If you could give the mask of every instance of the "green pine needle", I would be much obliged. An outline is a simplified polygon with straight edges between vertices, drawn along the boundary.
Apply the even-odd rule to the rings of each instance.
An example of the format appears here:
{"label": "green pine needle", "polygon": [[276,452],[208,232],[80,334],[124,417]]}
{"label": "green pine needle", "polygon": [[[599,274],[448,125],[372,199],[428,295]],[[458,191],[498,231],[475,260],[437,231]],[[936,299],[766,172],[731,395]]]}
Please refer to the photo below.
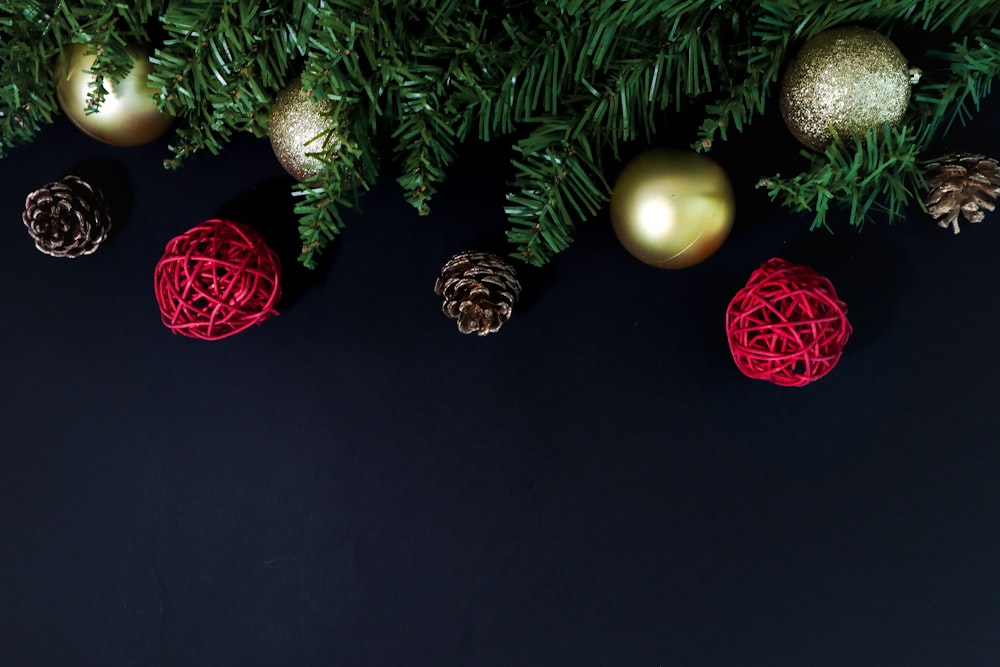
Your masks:
{"label": "green pine needle", "polygon": [[[398,180],[404,195],[423,215],[465,141],[472,139],[516,144],[511,159],[515,176],[505,206],[514,255],[533,265],[543,264],[570,245],[576,225],[599,214],[608,199],[604,160],[618,156],[622,143],[652,139],[664,127],[700,152],[734,138],[765,113],[775,113],[773,100],[786,59],[807,39],[835,25],[862,24],[889,34],[911,32],[948,47],[907,56],[925,69],[902,125],[836,141],[827,151],[788,157],[801,174],[762,180],[772,199],[794,211],[811,214],[813,227],[833,228],[833,213],[842,211],[852,227],[879,217],[898,219],[923,187],[917,161],[930,144],[956,124],[969,122],[1000,73],[1000,3],[991,0],[519,0],[502,4],[468,0],[182,0],[58,0],[8,0],[0,8],[0,155],[37,135],[59,113],[52,65],[70,44],[82,43],[98,52],[90,110],[98,113],[111,83],[129,72],[128,44],[145,43],[152,47],[154,102],[179,118],[166,167],[177,167],[199,152],[219,153],[238,132],[266,136],[270,104],[276,93],[296,74],[315,99],[334,102],[331,131],[349,129],[356,142],[328,160],[320,175],[295,188],[304,263],[311,266],[345,223],[342,215],[377,178],[374,157],[386,142],[401,171]],[[691,127],[675,123],[678,111],[704,110]]]}
{"label": "green pine needle", "polygon": [[810,165],[806,170],[792,178],[783,178],[778,174],[761,180],[757,187],[766,188],[771,199],[796,212],[813,212],[811,230],[822,228],[833,231],[827,217],[832,208],[845,209],[849,225],[859,227],[877,215],[892,222],[905,216],[905,209],[919,196],[925,186],[918,157],[922,148],[909,127],[893,128],[884,125],[863,135],[854,135],[842,139],[834,133],[835,139],[823,153],[801,152]]}

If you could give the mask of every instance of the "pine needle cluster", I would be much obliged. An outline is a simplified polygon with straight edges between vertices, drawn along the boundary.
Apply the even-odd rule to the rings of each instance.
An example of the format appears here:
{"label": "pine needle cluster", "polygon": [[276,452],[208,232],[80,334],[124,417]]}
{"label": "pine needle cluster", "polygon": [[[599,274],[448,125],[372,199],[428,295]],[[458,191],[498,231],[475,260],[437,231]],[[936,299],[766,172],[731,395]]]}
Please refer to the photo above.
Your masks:
{"label": "pine needle cluster", "polygon": [[350,139],[324,158],[321,172],[296,188],[303,262],[310,266],[343,225],[340,211],[355,205],[356,196],[379,178],[378,145],[389,145],[387,158],[399,164],[402,193],[422,215],[430,212],[430,203],[464,141],[509,141],[514,174],[505,207],[513,256],[537,266],[569,246],[576,223],[594,216],[609,198],[604,162],[618,158],[622,143],[650,138],[672,113],[691,107],[704,110],[704,123],[691,129],[693,150],[707,151],[770,111],[784,63],[805,39],[834,26],[859,23],[886,33],[929,33],[950,46],[919,54],[924,72],[903,126],[873,129],[865,136],[840,137],[825,153],[806,153],[801,174],[761,179],[773,199],[796,210],[813,212],[813,226],[826,226],[829,210],[842,207],[854,226],[877,214],[896,219],[917,196],[922,183],[918,161],[933,139],[954,124],[968,121],[1000,72],[1000,32],[994,27],[1000,7],[995,0],[525,0],[497,3],[474,0],[94,0],[9,0],[0,6],[0,153],[30,140],[59,113],[51,72],[58,55],[71,43],[86,43],[98,52],[93,107],[99,110],[107,85],[129,71],[127,43],[151,45],[156,103],[180,119],[165,166],[176,167],[200,151],[219,152],[236,133],[266,134],[271,100],[294,75],[315,99],[332,102],[331,129]]}

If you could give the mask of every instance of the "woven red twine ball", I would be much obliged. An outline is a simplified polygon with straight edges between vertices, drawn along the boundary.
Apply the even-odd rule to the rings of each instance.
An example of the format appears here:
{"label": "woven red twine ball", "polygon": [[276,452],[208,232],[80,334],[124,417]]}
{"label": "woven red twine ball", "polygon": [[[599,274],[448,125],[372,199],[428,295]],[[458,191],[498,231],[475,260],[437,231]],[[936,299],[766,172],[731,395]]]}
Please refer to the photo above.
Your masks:
{"label": "woven red twine ball", "polygon": [[163,324],[177,334],[207,340],[217,340],[236,334],[277,314],[275,307],[281,296],[279,259],[257,232],[241,223],[220,219],[211,219],[170,240],[154,272],[154,286]]}
{"label": "woven red twine ball", "polygon": [[726,325],[730,350],[737,367],[749,378],[766,380],[781,386],[805,386],[830,372],[840,359],[843,347],[852,333],[852,328],[847,318],[847,305],[839,299],[831,282],[808,267],[773,258],[753,272],[746,285],[734,297],[727,308]]}

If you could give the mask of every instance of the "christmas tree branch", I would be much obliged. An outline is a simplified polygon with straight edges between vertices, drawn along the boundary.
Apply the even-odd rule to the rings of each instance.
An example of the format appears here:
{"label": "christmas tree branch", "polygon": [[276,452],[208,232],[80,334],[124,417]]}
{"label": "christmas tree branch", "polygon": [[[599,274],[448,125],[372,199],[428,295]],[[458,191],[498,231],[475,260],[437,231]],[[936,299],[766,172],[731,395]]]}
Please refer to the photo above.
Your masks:
{"label": "christmas tree branch", "polygon": [[48,125],[59,111],[48,68],[58,54],[58,46],[51,38],[49,16],[39,9],[36,2],[10,2],[0,8],[0,47],[2,54],[0,72],[0,157],[4,157],[7,148],[31,141],[44,123]]}
{"label": "christmas tree branch", "polygon": [[147,22],[161,10],[162,3],[145,0],[134,3],[110,3],[99,0],[83,0],[69,4],[63,0],[57,3],[51,19],[54,37],[62,44],[79,43],[88,44],[88,53],[95,53],[96,57],[90,68],[93,78],[87,100],[86,113],[97,113],[110,91],[105,84],[105,78],[115,83],[126,77],[133,67],[133,56],[129,50],[130,44],[145,44],[147,40]]}
{"label": "christmas tree branch", "polygon": [[723,61],[733,63],[729,79],[728,96],[722,100],[706,106],[707,116],[699,130],[699,139],[691,145],[696,151],[707,151],[711,149],[717,137],[728,141],[728,129],[733,128],[740,133],[758,115],[763,115],[771,88],[776,82],[794,32],[789,30],[786,21],[775,16],[775,7],[762,3],[759,15],[743,16],[739,24],[734,18],[734,26],[743,29],[734,36],[736,45]]}
{"label": "christmas tree branch", "polygon": [[809,168],[793,178],[785,179],[780,174],[760,180],[758,187],[767,189],[771,199],[796,212],[813,212],[811,231],[822,227],[830,230],[826,215],[834,204],[848,205],[848,223],[859,228],[877,213],[884,215],[890,222],[905,216],[905,209],[925,187],[918,156],[922,148],[912,130],[907,127],[891,128],[885,125],[861,135],[840,138],[834,133],[835,139],[823,154],[803,151],[802,155],[809,160]]}
{"label": "christmas tree branch", "polygon": [[[315,268],[320,253],[345,225],[340,210],[354,208],[360,192],[369,190],[378,178],[377,158],[366,135],[366,125],[356,107],[348,104],[335,104],[331,117],[331,127],[339,127],[340,137],[332,132],[325,137],[320,150],[308,155],[322,165],[319,172],[304,182],[294,186],[293,195],[300,198],[292,211],[299,216],[299,233],[302,244],[299,260],[308,268]],[[345,132],[346,128],[353,128],[353,133]],[[344,136],[352,137],[345,141]]]}
{"label": "christmas tree branch", "polygon": [[187,117],[189,129],[179,130],[180,143],[171,147],[175,157],[165,163],[175,168],[186,157],[204,148],[217,154],[236,131],[249,131],[260,136],[266,132],[267,107],[273,90],[281,84],[296,52],[296,41],[283,20],[283,14],[251,0],[236,0],[220,3],[209,0],[188,0],[182,3],[171,3],[161,20],[167,37],[152,59],[155,68],[149,84],[160,89],[159,103],[166,112]]}
{"label": "christmas tree branch", "polygon": [[914,97],[915,112],[910,119],[919,129],[919,133],[929,141],[942,127],[946,134],[957,119],[963,126],[979,108],[980,101],[990,92],[993,81],[1000,77],[1000,30],[994,28],[985,34],[971,36],[974,46],[969,46],[970,36],[952,44],[953,51],[932,51],[929,55],[943,62],[946,66],[931,72],[924,72]]}
{"label": "christmas tree branch", "polygon": [[837,25],[863,24],[881,31],[950,32],[951,49],[908,55],[926,69],[903,127],[837,141],[823,154],[806,154],[806,170],[792,178],[764,179],[772,198],[797,211],[813,211],[813,226],[827,226],[827,211],[843,204],[854,226],[877,212],[898,216],[919,183],[914,157],[955,122],[967,122],[1000,73],[1000,4],[993,0],[759,0],[516,0],[501,4],[471,0],[264,0],[9,0],[0,8],[0,151],[29,140],[58,112],[51,66],[72,43],[85,43],[97,53],[92,109],[99,109],[112,81],[128,73],[132,58],[125,46],[151,42],[156,104],[179,118],[168,167],[201,150],[219,152],[237,131],[265,135],[275,92],[299,74],[305,91],[336,106],[327,139],[337,136],[344,145],[324,156],[322,172],[296,189],[305,263],[310,264],[343,223],[340,211],[354,205],[356,193],[374,183],[376,139],[392,138],[406,198],[423,214],[463,141],[516,135],[515,176],[506,206],[516,256],[541,265],[569,244],[576,222],[596,214],[608,196],[600,156],[618,153],[622,142],[653,138],[665,115],[693,104],[706,110],[693,148],[706,151],[764,114],[791,49],[810,37]]}
{"label": "christmas tree branch", "polygon": [[454,138],[453,118],[439,112],[438,93],[435,89],[434,80],[430,79],[425,85],[419,85],[405,94],[398,128],[392,137],[400,143],[396,152],[403,153],[402,174],[397,180],[406,192],[406,197],[422,216],[430,212],[428,202],[436,191],[434,184],[444,180],[446,167],[454,160]]}
{"label": "christmas tree branch", "polygon": [[760,23],[769,25],[771,33],[788,35],[793,39],[808,38],[835,26],[853,24],[868,24],[879,29],[888,29],[901,22],[929,31],[945,29],[955,32],[966,29],[977,23],[991,25],[998,13],[997,4],[992,0],[915,0],[908,2],[886,2],[882,0],[848,0],[840,2],[831,2],[827,0],[766,0],[758,4],[762,13]]}
{"label": "christmas tree branch", "polygon": [[[567,139],[574,124],[573,119],[558,119],[547,122],[518,143],[516,149],[523,156],[512,161],[515,168],[514,192],[508,194],[505,210],[512,228],[507,233],[507,239],[518,247],[512,255],[536,266],[544,265],[552,256],[568,247],[575,217],[580,220],[592,217],[607,200],[607,187],[589,142],[572,143]],[[596,186],[599,181],[605,190]]]}
{"label": "christmas tree branch", "polygon": [[746,125],[750,124],[755,116],[763,115],[768,95],[769,86],[764,84],[764,80],[776,75],[776,67],[774,72],[767,72],[762,69],[752,69],[746,79],[733,83],[730,97],[724,101],[706,106],[707,117],[699,130],[699,139],[690,146],[695,150],[703,152],[711,149],[717,137],[725,141],[729,138],[727,130],[732,126],[738,132],[743,132]]}

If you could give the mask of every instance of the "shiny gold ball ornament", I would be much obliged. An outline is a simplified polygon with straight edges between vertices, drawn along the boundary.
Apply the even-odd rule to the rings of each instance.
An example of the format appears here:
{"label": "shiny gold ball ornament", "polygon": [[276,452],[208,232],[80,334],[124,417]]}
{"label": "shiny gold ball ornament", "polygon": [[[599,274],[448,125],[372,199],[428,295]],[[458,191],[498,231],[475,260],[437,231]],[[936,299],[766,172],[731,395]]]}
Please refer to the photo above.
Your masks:
{"label": "shiny gold ball ornament", "polygon": [[274,154],[286,171],[298,181],[303,182],[318,173],[323,165],[316,154],[331,154],[339,148],[340,140],[336,134],[331,134],[331,114],[333,103],[327,100],[315,100],[302,89],[300,77],[294,77],[276,96],[271,106],[269,122],[269,135]]}
{"label": "shiny gold ball ornament", "polygon": [[884,123],[895,125],[901,120],[907,107],[911,91],[911,76],[904,56],[888,38],[872,30],[856,27],[830,29],[817,35],[804,45],[787,68],[780,87],[780,107],[782,116],[791,133],[806,146],[819,152],[832,142],[831,126],[841,136],[853,133],[863,133]]}
{"label": "shiny gold ball ornament", "polygon": [[148,78],[152,70],[148,50],[138,46],[129,46],[129,53],[132,59],[132,68],[122,80],[114,82],[105,76],[104,87],[109,91],[97,112],[87,113],[89,92],[96,76],[90,72],[96,58],[95,47],[84,44],[72,44],[61,54],[56,67],[56,94],[60,106],[69,119],[86,134],[102,142],[118,146],[135,146],[151,142],[164,134],[174,121],[173,117],[157,108],[155,97],[160,91],[150,85]]}
{"label": "shiny gold ball ornament", "polygon": [[643,262],[659,268],[679,269],[691,266],[707,259],[724,243],[730,232],[735,212],[734,194],[727,174],[714,160],[692,151],[658,148],[644,151],[625,166],[615,182],[610,201],[610,211],[613,228],[620,242],[632,255]]}

